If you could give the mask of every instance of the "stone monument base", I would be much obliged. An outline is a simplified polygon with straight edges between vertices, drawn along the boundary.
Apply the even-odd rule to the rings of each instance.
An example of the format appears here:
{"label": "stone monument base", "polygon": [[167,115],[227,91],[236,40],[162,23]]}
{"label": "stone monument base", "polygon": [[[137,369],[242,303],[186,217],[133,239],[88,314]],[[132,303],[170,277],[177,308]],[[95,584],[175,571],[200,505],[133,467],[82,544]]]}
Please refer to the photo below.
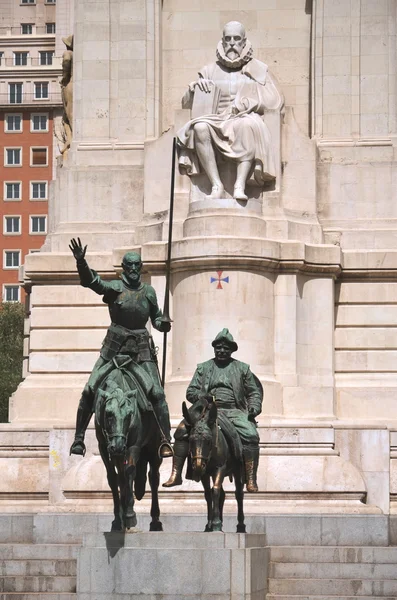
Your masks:
{"label": "stone monument base", "polygon": [[127,534],[117,533],[94,534],[85,536],[79,555],[77,581],[77,600],[123,600],[152,600],[157,597],[166,600],[206,599],[211,600],[262,600],[266,595],[268,574],[267,569],[269,549],[265,547],[267,537],[263,534],[201,533],[149,533],[136,532]]}

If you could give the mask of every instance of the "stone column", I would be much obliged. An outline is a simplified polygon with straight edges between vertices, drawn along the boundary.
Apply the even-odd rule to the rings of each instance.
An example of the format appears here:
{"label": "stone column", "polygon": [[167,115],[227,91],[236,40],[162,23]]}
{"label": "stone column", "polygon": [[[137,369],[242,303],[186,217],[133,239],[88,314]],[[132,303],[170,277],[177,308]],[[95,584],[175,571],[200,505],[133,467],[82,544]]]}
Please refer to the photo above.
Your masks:
{"label": "stone column", "polygon": [[156,59],[159,42],[159,1],[135,2],[119,0],[75,1],[74,54],[74,108],[73,141],[57,177],[56,199],[52,203],[52,228],[46,245],[51,251],[66,250],[69,236],[78,234],[83,236],[93,252],[132,244],[135,229],[143,214],[143,168],[145,139],[157,137],[159,127],[159,82],[160,66]]}

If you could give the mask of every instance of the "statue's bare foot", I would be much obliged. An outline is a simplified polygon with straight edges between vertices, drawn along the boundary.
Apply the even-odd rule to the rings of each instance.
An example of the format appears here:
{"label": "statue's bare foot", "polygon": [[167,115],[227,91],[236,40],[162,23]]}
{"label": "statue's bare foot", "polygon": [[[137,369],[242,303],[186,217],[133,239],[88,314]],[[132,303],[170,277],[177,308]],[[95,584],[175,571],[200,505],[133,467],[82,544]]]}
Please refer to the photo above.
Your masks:
{"label": "statue's bare foot", "polygon": [[211,194],[206,196],[207,199],[219,199],[223,197],[224,195],[224,188],[223,186],[215,185],[212,187]]}
{"label": "statue's bare foot", "polygon": [[246,194],[245,193],[244,187],[237,185],[234,188],[234,198],[237,200],[248,200],[248,198]]}

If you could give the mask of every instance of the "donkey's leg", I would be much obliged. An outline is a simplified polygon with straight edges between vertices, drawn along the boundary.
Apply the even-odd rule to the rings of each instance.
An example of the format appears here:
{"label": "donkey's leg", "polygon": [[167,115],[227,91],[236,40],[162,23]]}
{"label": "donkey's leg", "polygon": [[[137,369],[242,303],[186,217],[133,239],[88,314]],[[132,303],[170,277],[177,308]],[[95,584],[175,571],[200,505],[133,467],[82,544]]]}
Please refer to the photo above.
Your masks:
{"label": "donkey's leg", "polygon": [[220,500],[223,481],[224,480],[225,468],[221,467],[222,468],[218,468],[213,478],[214,485],[212,491],[213,514],[212,525],[212,531],[222,531],[222,523],[220,511]]}
{"label": "donkey's leg", "polygon": [[204,490],[205,499],[207,504],[207,522],[204,532],[211,532],[212,530],[213,507],[212,506],[212,496],[210,476],[206,473],[202,478],[202,482]]}
{"label": "donkey's leg", "polygon": [[152,500],[151,505],[151,516],[150,531],[163,531],[163,527],[161,522],[159,518],[160,514],[158,491],[160,481],[160,477],[159,470],[161,463],[161,459],[159,459],[157,453],[152,456],[150,460],[149,481],[151,489]]}
{"label": "donkey's leg", "polygon": [[237,519],[238,517],[238,522],[236,532],[239,533],[246,533],[245,519],[243,509],[244,489],[244,485],[242,471],[240,467],[234,472],[235,488],[235,497],[237,502],[238,512]]}
{"label": "donkey's leg", "polygon": [[223,510],[225,499],[225,492],[223,487],[222,485],[220,492],[219,507],[220,515],[220,519],[222,522],[223,524]]}
{"label": "donkey's leg", "polygon": [[114,506],[114,519],[112,523],[111,530],[114,531],[123,531],[123,525],[120,512],[120,498],[118,486],[118,480],[116,471],[114,466],[111,462],[107,450],[106,443],[103,442],[99,442],[99,450],[106,469],[108,483],[110,487],[112,493]]}

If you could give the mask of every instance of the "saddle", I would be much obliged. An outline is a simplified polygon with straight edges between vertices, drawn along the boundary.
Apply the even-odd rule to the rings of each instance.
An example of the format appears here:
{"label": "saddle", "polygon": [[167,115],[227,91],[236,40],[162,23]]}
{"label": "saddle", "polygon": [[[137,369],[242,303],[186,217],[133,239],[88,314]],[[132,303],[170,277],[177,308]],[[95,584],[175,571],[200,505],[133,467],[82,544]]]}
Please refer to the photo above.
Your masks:
{"label": "saddle", "polygon": [[231,451],[234,457],[238,461],[243,461],[243,448],[241,440],[233,423],[223,414],[219,410],[217,418],[219,426],[225,437]]}
{"label": "saddle", "polygon": [[[243,463],[243,448],[241,440],[235,427],[231,421],[227,417],[227,416],[218,412],[217,421],[217,426],[219,426],[226,439],[226,441],[234,458],[239,462]],[[193,479],[192,474],[191,458],[189,454],[187,464],[186,479],[191,480]],[[199,401],[188,410],[194,414],[192,410],[194,406],[196,410],[195,418],[197,419],[200,404],[202,410],[203,403]]]}

